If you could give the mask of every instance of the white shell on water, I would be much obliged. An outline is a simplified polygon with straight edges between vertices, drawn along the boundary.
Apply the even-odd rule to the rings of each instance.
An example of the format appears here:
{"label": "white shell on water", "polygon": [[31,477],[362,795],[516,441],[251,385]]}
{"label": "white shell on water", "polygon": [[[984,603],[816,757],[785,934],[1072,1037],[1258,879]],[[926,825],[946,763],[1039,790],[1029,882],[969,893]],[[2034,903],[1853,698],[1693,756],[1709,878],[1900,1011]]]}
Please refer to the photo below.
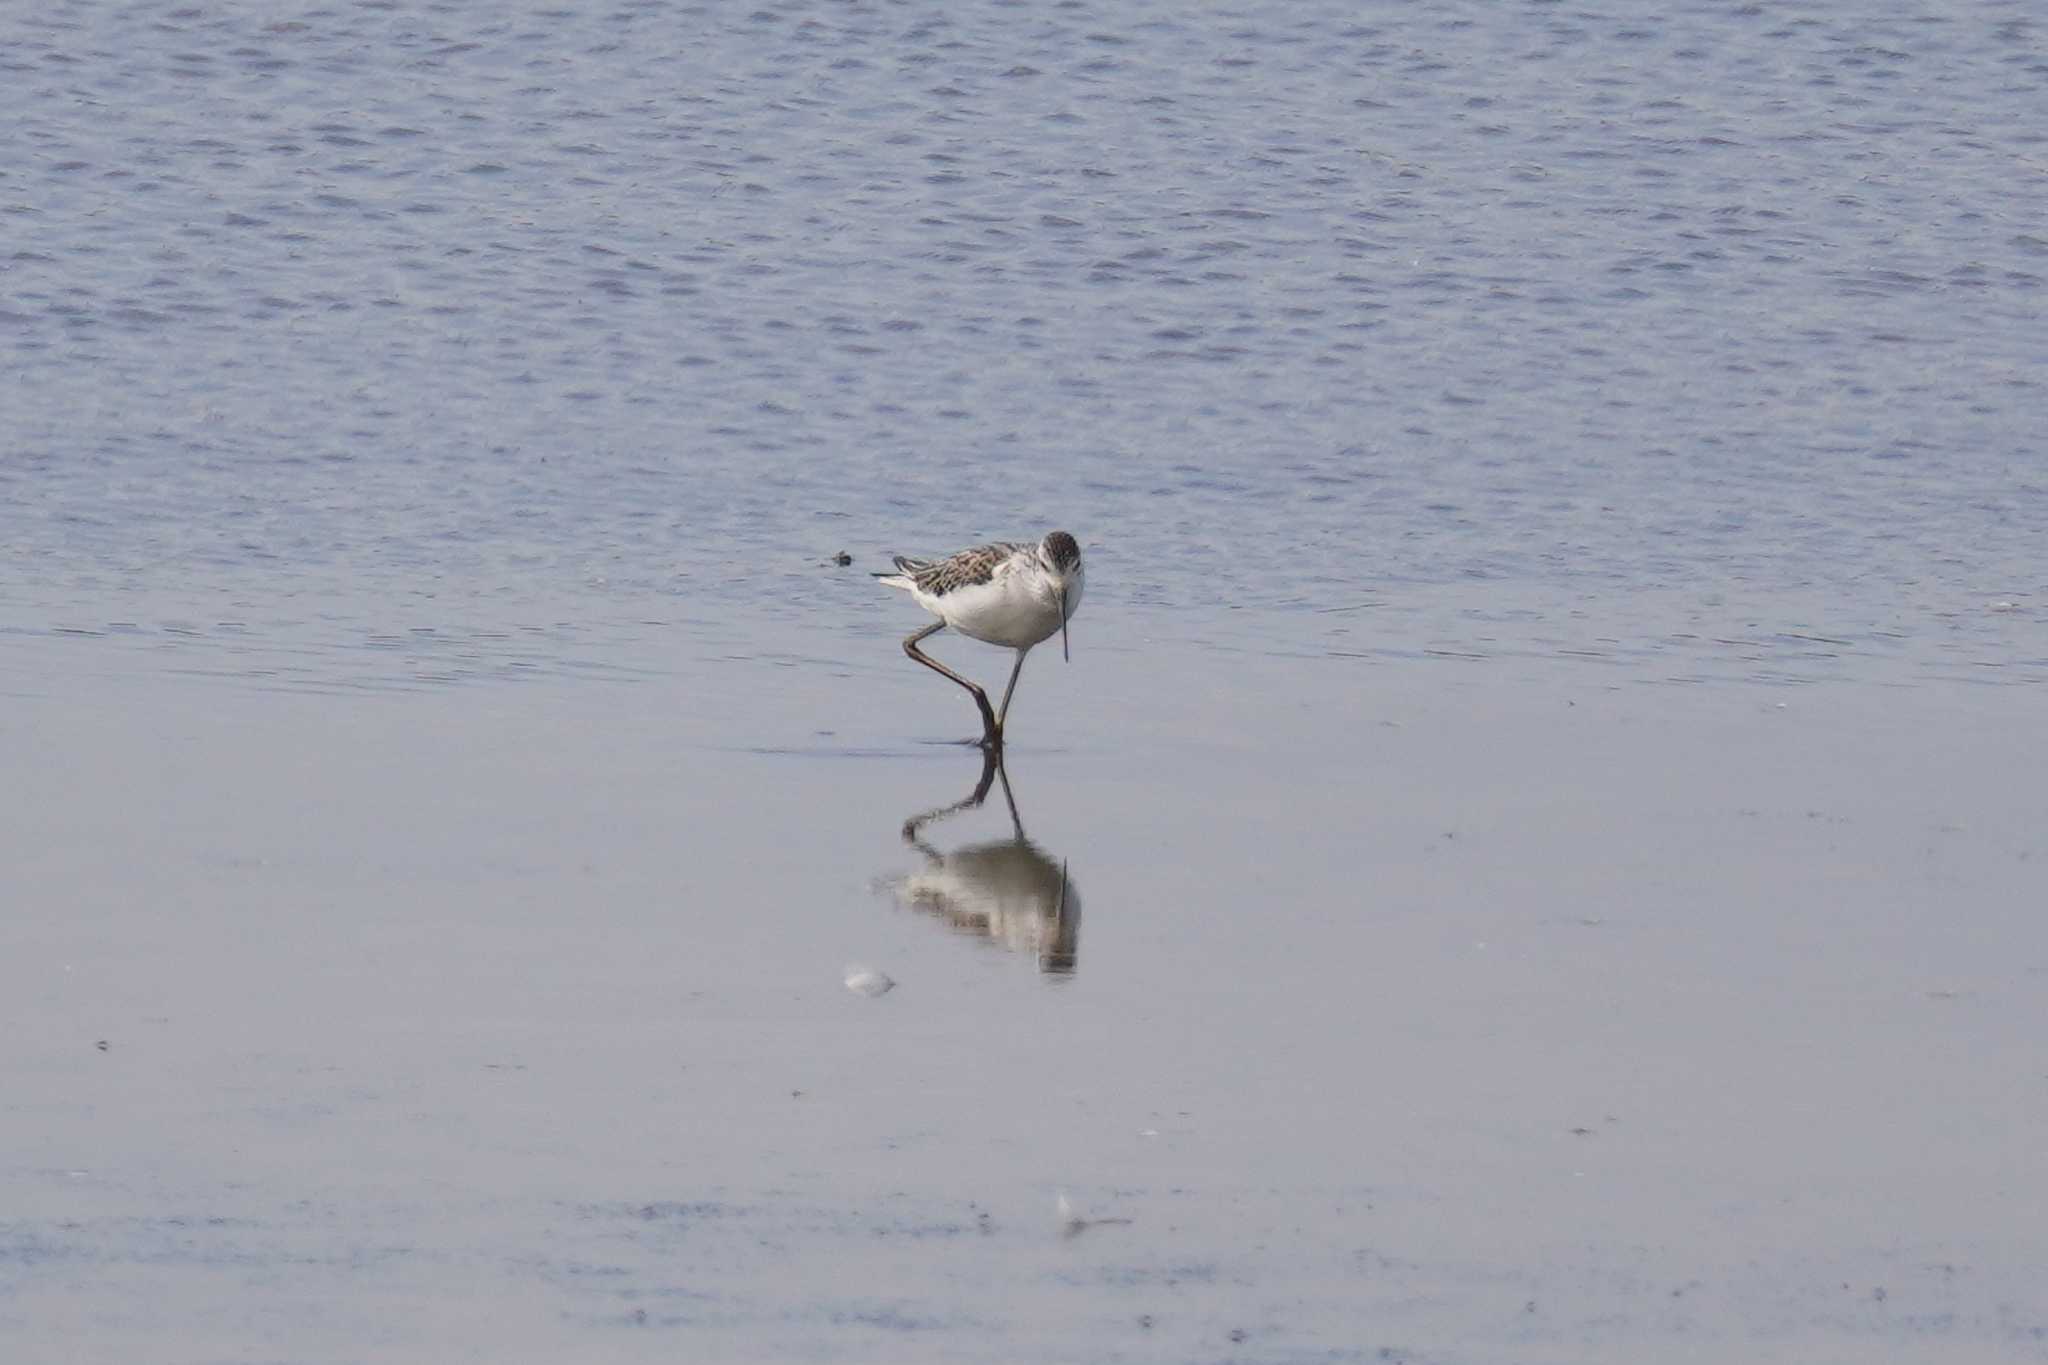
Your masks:
{"label": "white shell on water", "polygon": [[896,984],[892,978],[880,971],[853,963],[846,968],[844,980],[846,987],[855,993],[873,997],[882,995],[893,989]]}

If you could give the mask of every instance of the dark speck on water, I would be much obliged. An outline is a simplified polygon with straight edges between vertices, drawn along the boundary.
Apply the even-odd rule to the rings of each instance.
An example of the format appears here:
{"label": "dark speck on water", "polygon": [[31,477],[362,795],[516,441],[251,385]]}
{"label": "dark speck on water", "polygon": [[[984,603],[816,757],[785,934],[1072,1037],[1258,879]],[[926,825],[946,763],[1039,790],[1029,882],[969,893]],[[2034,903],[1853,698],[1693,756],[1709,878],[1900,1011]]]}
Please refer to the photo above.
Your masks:
{"label": "dark speck on water", "polygon": [[[0,6],[0,393],[0,825],[9,835],[0,963],[7,1140],[0,1178],[0,1360],[217,1359],[287,1340],[293,1358],[1145,1360],[2048,1359],[2037,1189],[2048,923],[2039,915],[2048,677],[2048,236],[2042,231],[2048,28],[2021,5],[1360,5],[1347,0],[1053,6],[397,4],[135,6]],[[900,653],[921,615],[823,543],[940,552],[1059,525],[1088,545],[1087,650],[1031,669],[1001,803],[970,804],[956,693]],[[932,656],[988,685],[1010,660],[943,631]],[[869,1007],[842,984],[866,960],[917,984]]]}

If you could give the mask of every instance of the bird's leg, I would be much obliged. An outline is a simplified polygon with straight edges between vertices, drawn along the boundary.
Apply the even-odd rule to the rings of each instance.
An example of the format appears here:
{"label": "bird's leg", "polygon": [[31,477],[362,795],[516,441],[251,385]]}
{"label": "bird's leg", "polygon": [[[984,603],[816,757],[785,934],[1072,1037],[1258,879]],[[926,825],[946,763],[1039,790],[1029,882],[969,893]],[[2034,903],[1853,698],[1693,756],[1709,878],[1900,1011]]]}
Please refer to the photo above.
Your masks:
{"label": "bird's leg", "polygon": [[945,628],[945,623],[939,620],[906,638],[903,643],[904,651],[914,660],[938,672],[970,692],[981,714],[984,725],[983,747],[999,748],[1001,744],[1000,724],[990,707],[986,694],[980,687],[917,649],[918,642]]}
{"label": "bird's leg", "polygon": [[1006,720],[1008,707],[1028,651],[1028,648],[1018,650],[1016,660],[995,721],[999,734]]}

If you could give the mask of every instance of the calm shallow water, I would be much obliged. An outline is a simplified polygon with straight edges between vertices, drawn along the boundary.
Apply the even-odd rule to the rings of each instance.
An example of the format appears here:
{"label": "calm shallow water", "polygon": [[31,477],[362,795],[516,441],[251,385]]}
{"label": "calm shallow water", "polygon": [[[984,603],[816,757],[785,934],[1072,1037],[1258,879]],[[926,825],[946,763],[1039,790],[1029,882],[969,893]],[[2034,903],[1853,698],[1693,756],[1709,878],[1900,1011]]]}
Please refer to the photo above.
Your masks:
{"label": "calm shallow water", "polygon": [[[2037,776],[2046,755],[2019,688],[1931,704],[1929,689],[1613,689],[1598,682],[1513,688],[1419,671],[1306,708],[1278,693],[1251,719],[1237,690],[1185,693],[1168,718],[1142,710],[1147,663],[1186,669],[1202,652],[1169,645],[1153,661],[1092,653],[1047,678],[1029,714],[1061,742],[1018,743],[1011,781],[1028,848],[1000,803],[902,831],[903,821],[969,794],[979,763],[951,746],[904,744],[885,714],[774,753],[728,745],[730,728],[785,735],[848,688],[800,669],[756,704],[589,683],[326,696],[223,688],[216,678],[97,679],[11,704],[1,816],[17,843],[0,996],[11,1002],[0,1328],[28,1354],[242,1360],[724,1356],[750,1358],[1631,1360],[1678,1350],[1753,1358],[2039,1359],[2047,1326],[2031,1197],[2044,1112]],[[841,985],[846,963],[879,965],[899,984],[873,1000]],[[930,697],[907,676],[862,699],[889,713]],[[1102,1220],[1069,1238],[1054,1213],[1061,1191]]]}
{"label": "calm shallow water", "polygon": [[[2039,1134],[2041,683],[2048,678],[2042,451],[2046,32],[2021,5],[1658,16],[1562,6],[745,7],[126,9],[73,3],[0,17],[0,403],[0,693],[18,881],[0,955],[16,1153],[0,1168],[0,1335],[29,1356],[308,1359],[606,1356],[1632,1360],[1686,1350],[1760,1358],[2041,1358]],[[972,711],[895,650],[918,616],[865,576],[886,556],[1059,526],[1081,536],[1091,574],[1072,667],[1036,659],[1018,699],[1017,832],[996,796],[903,842],[901,823],[973,789]],[[1052,1209],[1062,1187],[1110,1223],[1063,1238]],[[876,1001],[843,990],[849,960],[902,983]],[[957,641],[939,652],[980,674],[1001,660]]]}

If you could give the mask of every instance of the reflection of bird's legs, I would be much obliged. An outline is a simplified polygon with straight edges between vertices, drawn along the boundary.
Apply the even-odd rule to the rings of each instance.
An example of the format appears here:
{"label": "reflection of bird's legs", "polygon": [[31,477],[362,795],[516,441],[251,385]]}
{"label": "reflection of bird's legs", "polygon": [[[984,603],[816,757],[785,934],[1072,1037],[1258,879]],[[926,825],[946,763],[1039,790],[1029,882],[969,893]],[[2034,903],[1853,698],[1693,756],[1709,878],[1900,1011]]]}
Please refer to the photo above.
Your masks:
{"label": "reflection of bird's legs", "polygon": [[1028,646],[1016,651],[1016,660],[1000,706],[997,711],[995,724],[999,739],[1006,720],[1007,711],[1024,662],[1028,651]]}
{"label": "reflection of bird's legs", "polygon": [[[996,764],[996,774],[1000,781],[1005,800],[1011,817],[1016,838],[1021,842],[1026,839],[1007,774],[1006,766],[998,760]],[[986,774],[984,774],[983,789],[986,790]]]}
{"label": "reflection of bird's legs", "polygon": [[984,736],[981,742],[985,747],[999,747],[1001,743],[1000,722],[990,707],[986,693],[976,684],[919,650],[917,646],[920,641],[945,628],[945,622],[939,620],[904,639],[903,647],[909,657],[943,675],[969,691],[976,703],[984,724]]}
{"label": "reflection of bird's legs", "polygon": [[[916,815],[905,821],[902,830],[903,838],[935,861],[941,856],[937,852],[921,844],[919,838],[922,827],[929,823],[966,809],[978,807],[983,803],[994,781],[1003,771],[999,755],[996,750],[985,750],[983,756],[983,768],[976,786],[969,796],[959,801]],[[1009,797],[1007,777],[1003,776],[1006,801]],[[1014,821],[1014,801],[1012,811]]]}

